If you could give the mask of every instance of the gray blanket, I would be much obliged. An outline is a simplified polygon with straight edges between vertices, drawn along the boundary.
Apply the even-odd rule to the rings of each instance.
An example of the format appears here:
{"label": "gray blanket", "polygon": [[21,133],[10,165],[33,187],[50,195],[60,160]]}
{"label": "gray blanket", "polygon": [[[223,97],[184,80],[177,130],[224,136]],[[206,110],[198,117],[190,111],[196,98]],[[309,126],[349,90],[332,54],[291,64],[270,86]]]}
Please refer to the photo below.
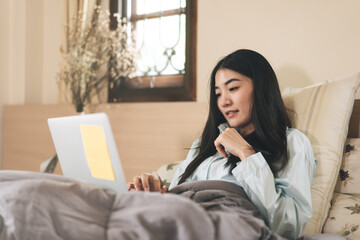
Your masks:
{"label": "gray blanket", "polygon": [[[83,240],[88,239],[143,239],[194,239],[198,240],[225,239],[284,239],[270,231],[256,209],[247,198],[243,190],[235,185],[221,181],[205,181],[181,184],[166,194],[138,192],[116,194],[93,186],[60,176],[30,172],[12,171],[0,171],[0,239],[22,239],[55,239],[79,239]],[[303,239],[338,239],[327,236],[320,236],[311,235]]]}

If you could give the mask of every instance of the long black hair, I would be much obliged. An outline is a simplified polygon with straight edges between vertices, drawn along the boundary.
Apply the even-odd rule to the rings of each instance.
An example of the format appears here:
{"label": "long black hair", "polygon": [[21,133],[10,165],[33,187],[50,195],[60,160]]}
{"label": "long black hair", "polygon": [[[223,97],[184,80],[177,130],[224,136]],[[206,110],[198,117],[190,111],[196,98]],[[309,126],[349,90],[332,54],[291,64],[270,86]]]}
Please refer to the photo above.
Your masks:
{"label": "long black hair", "polygon": [[[214,143],[219,134],[218,126],[222,123],[227,122],[217,105],[217,99],[215,93],[215,76],[218,70],[225,68],[239,73],[251,79],[253,83],[253,101],[251,113],[251,119],[256,132],[244,137],[256,152],[261,152],[269,165],[274,175],[288,164],[287,142],[286,131],[287,127],[291,128],[291,122],[284,104],[281,95],[276,75],[268,61],[260,54],[252,50],[240,49],[230,54],[219,61],[212,72],[210,82],[211,87],[210,94],[209,114],[201,137],[201,141],[198,154],[195,158],[188,166],[185,171],[180,177],[179,183],[184,182],[196,169],[205,159],[216,154],[216,149]],[[230,169],[232,170],[240,159],[231,155],[225,165],[231,165]]]}

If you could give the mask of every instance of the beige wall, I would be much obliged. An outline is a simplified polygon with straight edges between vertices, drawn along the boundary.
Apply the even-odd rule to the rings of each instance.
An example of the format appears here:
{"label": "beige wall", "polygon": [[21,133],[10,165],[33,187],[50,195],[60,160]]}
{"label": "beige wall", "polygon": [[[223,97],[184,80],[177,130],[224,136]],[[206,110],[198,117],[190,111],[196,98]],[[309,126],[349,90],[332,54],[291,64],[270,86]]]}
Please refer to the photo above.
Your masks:
{"label": "beige wall", "polygon": [[269,60],[278,76],[281,87],[291,86],[300,87],[313,83],[319,82],[352,72],[360,70],[360,1],[356,0],[343,1],[333,0],[305,0],[299,1],[277,0],[264,1],[230,0],[199,0],[198,27],[198,94],[200,102],[207,98],[204,90],[212,67],[220,57],[238,48],[247,48],[257,50]]}
{"label": "beige wall", "polygon": [[10,17],[8,9],[9,9],[9,1],[4,0],[0,0],[0,162],[1,164],[2,142],[2,135],[3,129],[2,124],[2,120],[3,104],[7,102],[8,96],[8,91],[9,71],[10,67],[9,63],[10,53],[9,49],[10,47],[9,37],[8,37],[10,33],[9,20]]}
{"label": "beige wall", "polygon": [[60,55],[59,50],[61,31],[60,33],[62,8],[62,0],[0,0],[0,167],[2,153],[1,149],[2,143],[3,121],[2,123],[3,104],[57,103],[57,88],[55,80]]}
{"label": "beige wall", "polygon": [[[356,71],[360,71],[360,15],[358,11],[360,7],[360,1],[356,0],[339,1],[335,0],[312,0],[292,1],[284,0],[256,1],[234,0],[198,0],[198,34],[197,91],[198,101],[207,102],[208,78],[212,68],[220,57],[239,48],[247,48],[256,50],[263,54],[271,63],[278,75],[281,88],[289,86],[300,87]],[[61,35],[61,21],[63,0],[0,0],[0,118],[2,114],[3,104],[44,103],[57,103],[57,87],[55,81],[55,76],[58,69],[60,56],[59,51]],[[0,127],[0,136],[2,131]]]}

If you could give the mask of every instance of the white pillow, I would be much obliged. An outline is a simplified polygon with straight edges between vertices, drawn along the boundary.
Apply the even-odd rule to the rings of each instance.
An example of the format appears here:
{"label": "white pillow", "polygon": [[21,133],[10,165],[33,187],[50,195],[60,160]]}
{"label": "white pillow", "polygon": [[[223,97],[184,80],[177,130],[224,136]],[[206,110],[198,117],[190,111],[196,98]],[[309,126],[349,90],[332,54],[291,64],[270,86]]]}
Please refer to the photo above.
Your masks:
{"label": "white pillow", "polygon": [[175,163],[166,164],[161,166],[156,172],[160,177],[161,178],[164,185],[165,185],[168,189],[170,185],[173,177],[175,173],[181,162],[173,162]]}
{"label": "white pillow", "polygon": [[329,215],[324,227],[324,233],[331,234],[335,234],[346,237],[349,237],[353,239],[360,239],[360,199],[350,195],[344,194],[335,193],[332,201],[332,205],[330,210]]}
{"label": "white pillow", "polygon": [[320,233],[327,217],[337,178],[340,168],[344,145],[347,136],[349,120],[352,112],[356,92],[359,86],[359,74],[355,73],[338,79],[334,81],[322,83],[299,89],[286,89],[283,93],[283,97],[286,107],[296,112],[292,117],[294,127],[298,129],[308,137],[312,145],[315,157],[318,161],[313,184],[311,188],[313,215],[302,234],[311,234]]}
{"label": "white pillow", "polygon": [[[342,163],[340,169],[339,175],[335,189],[335,192],[349,194],[356,197],[360,198],[360,138],[349,138],[346,142],[344,149],[344,153]],[[360,214],[358,218],[360,219]]]}

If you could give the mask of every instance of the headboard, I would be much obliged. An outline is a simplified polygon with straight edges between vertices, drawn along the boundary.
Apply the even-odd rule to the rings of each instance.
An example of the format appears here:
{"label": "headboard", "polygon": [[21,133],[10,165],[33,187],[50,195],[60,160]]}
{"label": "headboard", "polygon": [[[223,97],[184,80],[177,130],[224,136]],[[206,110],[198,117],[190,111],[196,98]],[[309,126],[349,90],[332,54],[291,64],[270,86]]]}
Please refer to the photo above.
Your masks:
{"label": "headboard", "polygon": [[[182,102],[172,103],[136,103],[104,104],[85,109],[85,112],[104,112],[108,115],[126,178],[129,182],[135,175],[156,170],[161,165],[185,159],[193,140],[199,138],[207,116],[208,107],[207,103]],[[40,162],[56,153],[47,123],[47,118],[71,115],[76,114],[72,105],[65,105],[58,104],[54,105],[4,105],[3,122],[3,144],[2,169],[39,171]]]}
{"label": "headboard", "polygon": [[[177,103],[129,103],[97,105],[85,110],[89,112],[104,112],[108,114],[121,160],[123,165],[127,181],[131,180],[133,176],[146,172],[154,171],[164,164],[185,159],[192,141],[200,136],[203,127],[207,116],[208,107],[206,103],[181,102]],[[54,154],[55,151],[47,124],[47,118],[76,114],[72,105],[60,105],[8,105],[4,107],[3,120],[3,144],[2,169],[7,169],[39,171],[40,162]],[[348,137],[360,137],[360,100],[356,100],[349,126]]]}
{"label": "headboard", "polygon": [[353,111],[352,114],[349,125],[348,136],[350,138],[360,138],[360,99],[356,99],[354,103]]}

